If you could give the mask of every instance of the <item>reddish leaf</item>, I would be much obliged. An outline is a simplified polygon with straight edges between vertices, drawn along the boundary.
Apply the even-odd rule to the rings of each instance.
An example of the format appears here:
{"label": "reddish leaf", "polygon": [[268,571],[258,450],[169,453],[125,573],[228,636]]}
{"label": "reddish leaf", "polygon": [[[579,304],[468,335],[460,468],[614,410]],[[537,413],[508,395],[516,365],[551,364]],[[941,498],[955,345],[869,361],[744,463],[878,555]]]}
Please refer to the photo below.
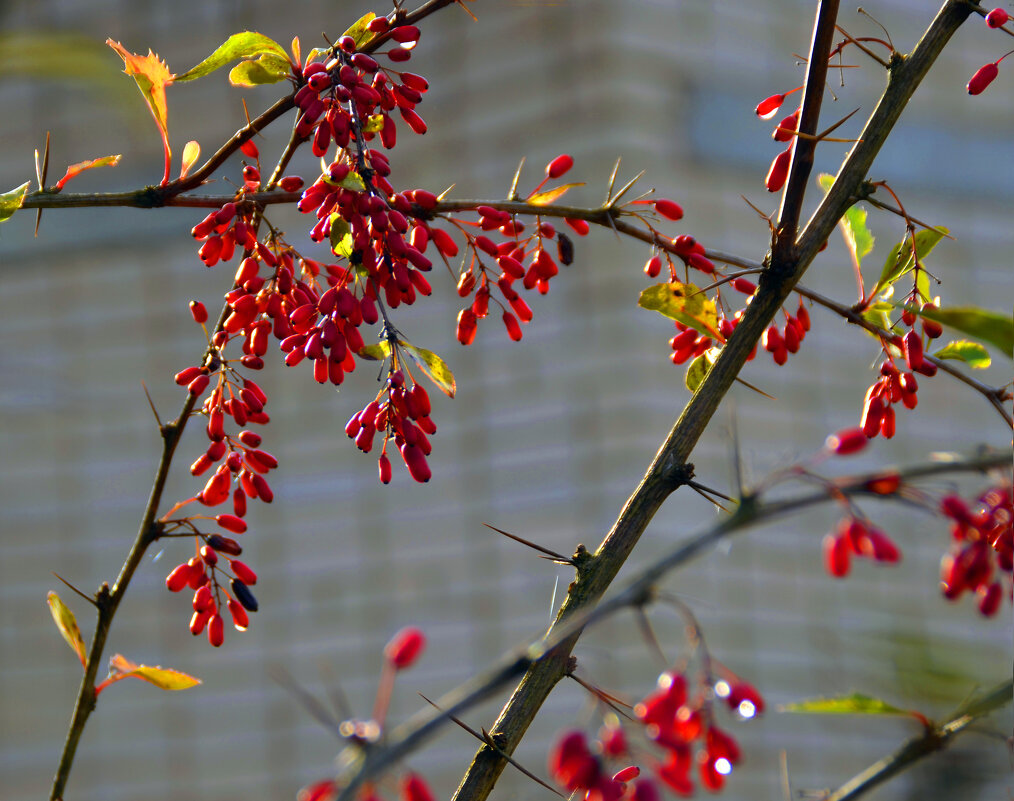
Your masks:
{"label": "reddish leaf", "polygon": [[99,167],[118,165],[122,155],[112,155],[104,157],[76,163],[69,166],[65,174],[56,184],[56,189],[62,189],[67,182],[81,173],[87,170]]}
{"label": "reddish leaf", "polygon": [[167,123],[167,104],[164,88],[172,83],[174,77],[164,62],[150,50],[147,56],[130,53],[119,43],[107,38],[107,43],[124,60],[125,66],[124,72],[134,78],[156,122],[162,137],[165,153],[165,171],[162,184],[168,183],[171,152],[168,136]]}

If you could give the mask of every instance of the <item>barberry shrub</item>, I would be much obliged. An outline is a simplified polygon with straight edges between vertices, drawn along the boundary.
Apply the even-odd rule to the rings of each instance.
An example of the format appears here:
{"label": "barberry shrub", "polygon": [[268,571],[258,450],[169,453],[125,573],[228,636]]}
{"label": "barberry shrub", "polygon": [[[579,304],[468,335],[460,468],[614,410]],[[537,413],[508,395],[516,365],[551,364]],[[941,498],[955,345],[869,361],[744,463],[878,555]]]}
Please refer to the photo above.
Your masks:
{"label": "barberry shrub", "polygon": [[[694,397],[688,411],[706,421],[743,363],[761,355],[768,370],[805,356],[816,315],[856,323],[872,336],[876,357],[865,398],[854,398],[856,427],[840,429],[815,456],[730,493],[750,500],[789,479],[803,480],[843,507],[841,520],[824,541],[824,566],[833,577],[856,579],[870,564],[897,565],[908,545],[879,525],[860,496],[902,501],[940,514],[953,539],[939,569],[942,596],[991,618],[1010,605],[1011,540],[1009,476],[991,477],[965,492],[920,486],[920,471],[873,470],[853,479],[824,476],[844,458],[904,431],[902,421],[946,371],[979,394],[962,402],[993,405],[1009,433],[1008,391],[969,376],[989,361],[990,348],[1009,352],[1009,317],[952,303],[928,255],[951,231],[922,221],[921,207],[891,181],[856,185],[838,211],[859,296],[835,300],[796,282],[806,259],[825,246],[785,210],[803,197],[798,154],[821,138],[820,154],[838,138],[804,112],[819,107],[820,92],[783,91],[757,104],[756,117],[780,120],[772,134],[780,149],[751,202],[785,191],[781,211],[756,227],[772,248],[765,259],[726,254],[693,216],[695,193],[643,194],[614,169],[603,206],[581,205],[581,160],[566,152],[516,172],[505,200],[466,201],[400,180],[398,157],[411,138],[432,132],[426,107],[433,90],[417,66],[439,2],[408,16],[366,17],[314,49],[296,42],[287,48],[260,34],[238,34],[194,69],[173,75],[159,59],[111,42],[148,102],[165,146],[161,185],[121,196],[121,205],[203,205],[191,222],[194,256],[227,286],[220,316],[188,293],[190,330],[207,344],[202,356],[176,365],[174,379],[185,404],[175,421],[156,413],[165,447],[153,498],[120,581],[95,595],[100,625],[87,648],[70,609],[55,594],[50,601],[53,617],[85,667],[84,699],[131,675],[170,690],[194,685],[186,674],[112,657],[108,679],[96,681],[106,636],[121,597],[146,550],[163,555],[168,590],[188,597],[189,632],[226,648],[266,612],[262,564],[252,559],[267,505],[282,499],[276,479],[301,460],[300,449],[273,440],[271,397],[292,380],[339,388],[340,415],[320,423],[372,457],[379,483],[412,495],[416,517],[428,504],[410,485],[440,481],[440,409],[468,378],[455,364],[457,348],[524,348],[543,322],[566,317],[552,302],[568,280],[580,284],[593,260],[592,227],[642,241],[649,247],[639,305],[675,322],[667,354]],[[634,583],[643,590],[619,605],[640,610],[647,649],[660,657],[658,685],[630,685],[632,705],[588,680],[583,662],[556,667],[594,586],[618,567],[609,539],[633,546],[653,512],[641,509],[632,528],[622,520],[593,562],[583,550],[548,555],[578,571],[543,658],[526,657],[485,679],[489,689],[525,668],[530,678],[572,676],[598,704],[602,728],[559,733],[547,764],[550,781],[593,799],[723,790],[752,759],[736,719],[758,718],[767,706],[747,665],[724,666],[726,645],[714,642],[683,600],[663,597],[651,570]],[[174,157],[166,108],[174,84],[206,77],[228,63],[233,84],[280,84],[280,101],[246,125],[203,165],[194,141]],[[359,708],[334,726],[350,747],[395,756],[412,741],[384,727],[394,676],[417,661],[426,638],[410,627],[384,648],[378,695],[370,718]],[[432,798],[426,777],[410,770],[376,785],[382,771],[368,762],[366,771],[309,783],[300,797],[322,799],[345,793]],[[40,159],[39,192],[4,195],[5,213],[90,199],[62,191],[84,170],[118,164],[118,156],[74,164],[55,185],[46,181],[47,146]],[[659,498],[694,479],[687,451],[669,441],[645,482]],[[907,80],[890,37],[841,35],[824,44],[823,62],[878,51]],[[438,285],[456,307],[438,340],[420,338],[410,310],[425,304]],[[184,492],[160,497],[183,426],[199,436]],[[482,797],[496,779],[501,753],[486,747],[466,774],[460,797]],[[871,207],[895,216],[894,246],[881,271],[861,264],[874,250]],[[796,704],[797,711],[884,711],[890,705],[856,695]],[[53,792],[60,796],[90,709],[79,703]],[[677,608],[687,630],[659,642],[650,632],[657,605]],[[292,115],[291,136],[268,157],[267,129],[286,112]],[[969,94],[979,94],[996,77],[1002,56],[970,79]],[[704,423],[689,422],[674,430],[696,443]],[[989,455],[953,468],[1001,466],[1004,459]],[[447,460],[467,488],[471,449],[464,449],[465,470]],[[745,371],[740,378],[753,391],[772,387]],[[505,713],[531,698],[523,683]],[[820,535],[810,536],[809,551],[820,564]],[[516,409],[531,427],[531,407],[521,400]],[[513,750],[517,740],[490,740],[499,749]],[[817,421],[816,429],[839,428],[844,421]],[[758,520],[778,511],[751,505]],[[914,711],[932,742],[933,724]],[[785,230],[802,231],[797,250]],[[837,185],[822,179],[830,204]],[[284,365],[271,384],[272,359]],[[725,495],[693,483],[708,498]],[[571,386],[566,401],[581,410]],[[297,212],[280,223],[287,203]]]}

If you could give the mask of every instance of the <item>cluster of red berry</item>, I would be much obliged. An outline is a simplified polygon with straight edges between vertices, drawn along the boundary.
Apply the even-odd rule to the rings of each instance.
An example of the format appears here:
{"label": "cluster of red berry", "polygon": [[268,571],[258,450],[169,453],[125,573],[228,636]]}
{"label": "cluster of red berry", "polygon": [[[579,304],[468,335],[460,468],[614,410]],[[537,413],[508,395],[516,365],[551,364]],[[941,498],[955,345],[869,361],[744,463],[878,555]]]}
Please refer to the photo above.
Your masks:
{"label": "cluster of red berry", "polygon": [[966,592],[975,593],[979,610],[984,616],[992,616],[999,610],[1005,594],[1010,600],[1014,591],[1014,499],[1009,482],[992,487],[977,498],[973,509],[958,495],[948,495],[941,500],[940,511],[951,520],[952,546],[941,562],[941,590],[948,600],[956,600]]}
{"label": "cluster of red berry", "polygon": [[882,531],[872,526],[869,522],[850,515],[840,521],[835,531],[826,535],[823,542],[824,559],[825,567],[830,575],[839,578],[847,576],[850,571],[852,557],[866,558],[876,562],[894,564],[901,560],[901,552],[892,540]]}
{"label": "cluster of red berry", "polygon": [[[966,88],[970,95],[977,95],[983,92],[996,78],[999,72],[999,65],[1007,56],[1011,55],[1014,51],[1010,51],[993,62],[988,63],[978,69],[969,81]],[[985,15],[985,22],[989,28],[995,29],[1004,27],[1010,19],[1010,15],[1004,10],[996,7]]]}
{"label": "cluster of red berry", "polygon": [[[566,731],[556,743],[549,757],[549,772],[555,781],[570,792],[583,791],[585,801],[657,801],[660,797],[658,783],[683,796],[690,796],[696,787],[690,775],[696,759],[701,785],[712,791],[720,790],[740,758],[740,750],[734,738],[715,724],[713,699],[718,698],[741,718],[751,718],[763,713],[765,703],[754,687],[723,668],[729,679],[711,683],[691,697],[686,676],[683,672],[667,671],[660,676],[656,688],[633,709],[646,739],[663,751],[661,760],[653,751],[642,749],[635,753],[624,730],[615,718],[602,727],[596,740],[590,745],[581,731]],[[651,765],[654,778],[642,777],[638,765],[627,764],[616,772],[606,768],[607,762],[628,763],[633,759]]]}
{"label": "cluster of red berry", "polygon": [[[922,319],[923,334],[915,330],[915,314],[907,310],[902,314],[902,323],[911,327],[903,336],[895,336],[890,341],[882,342],[885,358],[880,367],[880,377],[867,389],[862,412],[860,426],[868,438],[874,438],[879,434],[889,439],[894,436],[896,425],[894,406],[900,402],[907,409],[914,409],[918,402],[917,392],[919,387],[915,372],[930,378],[936,374],[938,366],[925,358],[924,336],[928,339],[934,339],[942,335],[942,327],[935,321]],[[900,355],[908,369],[903,372],[894,362]],[[932,303],[925,303],[923,309],[936,308]]]}
{"label": "cluster of red berry", "polygon": [[[765,178],[765,187],[770,192],[777,192],[783,187],[787,179],[791,163],[794,135],[798,128],[800,109],[798,109],[782,120],[776,127],[772,135],[773,140],[780,143],[789,143],[785,150],[779,153],[772,162]],[[781,107],[787,97],[804,88],[800,86],[787,92],[770,96],[761,101],[754,111],[758,117],[765,120],[772,118]]]}

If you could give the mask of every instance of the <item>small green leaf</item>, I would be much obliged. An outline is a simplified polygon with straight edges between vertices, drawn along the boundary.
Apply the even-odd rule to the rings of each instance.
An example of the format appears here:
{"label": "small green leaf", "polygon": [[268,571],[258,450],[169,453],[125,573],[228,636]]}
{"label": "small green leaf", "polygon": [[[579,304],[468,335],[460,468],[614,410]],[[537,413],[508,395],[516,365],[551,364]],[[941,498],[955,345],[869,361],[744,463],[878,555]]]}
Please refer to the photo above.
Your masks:
{"label": "small green leaf", "polygon": [[351,36],[355,41],[356,49],[359,49],[373,38],[375,34],[367,28],[368,24],[377,16],[372,12],[368,12],[341,35],[344,36]]}
{"label": "small green leaf", "polygon": [[784,705],[781,710],[786,712],[814,714],[852,714],[875,715],[911,715],[911,712],[894,706],[880,699],[860,693],[853,693],[848,695],[826,698],[816,698]]}
{"label": "small green leaf", "polygon": [[689,283],[685,284],[678,282],[654,285],[644,290],[639,297],[638,305],[645,309],[652,310],[672,319],[677,320],[709,337],[721,338],[718,329],[718,319],[715,303],[695,286]]}
{"label": "small green leaf", "polygon": [[584,182],[578,182],[564,184],[545,191],[532,194],[527,198],[527,202],[532,205],[541,206],[547,206],[552,204],[572,188],[585,185]]}
{"label": "small green leaf", "polygon": [[706,377],[712,366],[712,362],[707,351],[694,359],[688,367],[685,378],[685,383],[688,390],[694,393]]}
{"label": "small green leaf", "polygon": [[950,359],[963,361],[975,369],[984,369],[990,367],[991,359],[985,347],[978,343],[965,340],[958,340],[950,343],[933,355],[940,359]]}
{"label": "small green leaf", "polygon": [[365,191],[366,187],[362,178],[356,171],[351,171],[340,181],[334,181],[329,178],[326,172],[323,175],[323,179],[329,186],[336,186],[353,191],[360,192]]}
{"label": "small green leaf", "polygon": [[[870,294],[874,295],[892,284],[909,271],[914,268],[914,259],[912,255],[911,238],[906,238],[894,246],[886,259],[880,278]],[[934,229],[924,229],[915,233],[915,244],[920,260],[924,260],[942,238],[949,233],[949,229],[941,225]],[[920,287],[920,292],[928,291],[926,283],[925,287]],[[927,293],[925,299],[930,300]]]}
{"label": "small green leaf", "polygon": [[74,614],[62,601],[55,592],[48,592],[47,600],[50,610],[58,629],[68,644],[77,655],[83,667],[86,665],[86,647]]}
{"label": "small green leaf", "polygon": [[205,60],[189,70],[174,78],[175,82],[189,81],[205,76],[235,60],[242,59],[249,59],[266,54],[275,55],[289,64],[286,52],[282,46],[268,37],[252,31],[246,31],[231,36]]}
{"label": "small green leaf", "polygon": [[229,72],[229,81],[232,86],[247,87],[276,83],[285,79],[290,75],[290,64],[287,59],[273,54],[263,54],[255,60],[242,61]]}
{"label": "small green leaf", "polygon": [[330,242],[332,251],[336,256],[347,258],[351,255],[353,248],[353,240],[349,223],[337,213],[332,213],[330,220],[331,224],[330,233]]}
{"label": "small green leaf", "polygon": [[110,680],[115,681],[129,677],[135,677],[164,690],[180,690],[187,689],[201,683],[200,679],[172,669],[164,669],[158,666],[138,665],[120,654],[117,654],[110,658],[109,673]]}
{"label": "small green leaf", "polygon": [[365,345],[358,351],[358,355],[364,359],[381,361],[389,357],[391,352],[390,344],[386,339],[375,344]]}
{"label": "small green leaf", "polygon": [[956,307],[941,309],[918,309],[910,305],[909,309],[921,317],[941,323],[983,342],[993,345],[1010,358],[1014,358],[1014,318],[998,313],[974,307]]}
{"label": "small green leaf", "polygon": [[430,379],[440,389],[449,397],[453,398],[456,390],[456,384],[453,374],[445,362],[435,353],[424,348],[420,348],[400,340],[399,344]]}
{"label": "small green leaf", "polygon": [[6,193],[0,194],[0,222],[6,221],[21,207],[25,196],[30,186],[30,182],[27,182],[22,185]]}
{"label": "small green leaf", "polygon": [[[846,243],[854,257],[856,264],[861,264],[862,259],[872,251],[874,244],[874,238],[866,225],[867,211],[857,204],[850,207],[839,221]],[[834,177],[827,174],[821,174],[817,180],[826,193],[834,183]]]}

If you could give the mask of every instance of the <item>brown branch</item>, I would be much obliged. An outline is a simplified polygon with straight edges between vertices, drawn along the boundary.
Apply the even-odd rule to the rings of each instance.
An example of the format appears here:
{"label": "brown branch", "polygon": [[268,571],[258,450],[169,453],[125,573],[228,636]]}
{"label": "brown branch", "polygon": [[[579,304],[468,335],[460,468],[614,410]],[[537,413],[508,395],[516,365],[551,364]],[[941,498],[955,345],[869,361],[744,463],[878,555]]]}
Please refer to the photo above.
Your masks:
{"label": "brown branch", "polygon": [[[604,593],[662,503],[680,484],[689,471],[687,459],[756,343],[843,213],[912,93],[955,30],[971,11],[959,0],[951,0],[942,9],[911,56],[891,71],[887,90],[831,189],[795,247],[780,247],[781,258],[773,260],[757,294],[720,356],[684,410],[586,569],[579,573],[547,637],[552,641],[555,634],[571,617],[594,605]],[[528,670],[501,713],[490,733],[506,737],[505,752],[512,753],[555,684],[564,676],[567,657],[580,635],[579,629],[570,634]],[[506,764],[500,756],[487,749],[478,750],[454,796],[459,801],[484,801]],[[833,19],[819,15],[813,41],[832,42],[824,27],[833,28]],[[811,47],[811,60],[826,62],[828,52]],[[803,168],[793,166],[792,175],[803,175]],[[793,215],[783,215],[783,226]]]}
{"label": "brown branch", "polygon": [[922,734],[908,741],[892,754],[878,761],[831,793],[822,797],[822,801],[853,801],[904,770],[915,762],[948,746],[952,740],[967,729],[972,723],[1011,702],[1014,691],[1014,681],[1008,680],[995,687],[982,697],[962,706],[944,721],[926,728]]}
{"label": "brown branch", "polygon": [[816,134],[825,87],[829,55],[834,39],[839,0],[820,0],[815,19],[798,128],[799,135],[794,138],[791,166],[782,197],[772,254],[774,263],[791,260],[800,214],[813,164],[817,141],[806,136]]}
{"label": "brown branch", "polygon": [[[622,588],[605,600],[577,611],[564,623],[558,621],[546,636],[520,647],[505,655],[489,668],[443,696],[435,704],[441,711],[424,710],[390,732],[382,745],[365,751],[353,774],[343,776],[343,789],[337,801],[350,801],[364,782],[379,776],[410,753],[457,715],[473,707],[531,667],[536,667],[588,625],[626,608],[640,609],[653,598],[655,586],[666,574],[689,563],[729,536],[823,503],[836,502],[843,496],[862,496],[881,501],[900,500],[901,495],[886,496],[870,490],[871,482],[884,474],[878,469],[872,472],[839,479],[815,491],[786,499],[763,503],[757,495],[744,497],[734,513],[674,548],[635,576]],[[930,462],[899,469],[897,473],[903,484],[918,479],[964,472],[982,472],[994,469],[1008,469],[1014,455],[1010,450],[974,456],[957,462]]]}

